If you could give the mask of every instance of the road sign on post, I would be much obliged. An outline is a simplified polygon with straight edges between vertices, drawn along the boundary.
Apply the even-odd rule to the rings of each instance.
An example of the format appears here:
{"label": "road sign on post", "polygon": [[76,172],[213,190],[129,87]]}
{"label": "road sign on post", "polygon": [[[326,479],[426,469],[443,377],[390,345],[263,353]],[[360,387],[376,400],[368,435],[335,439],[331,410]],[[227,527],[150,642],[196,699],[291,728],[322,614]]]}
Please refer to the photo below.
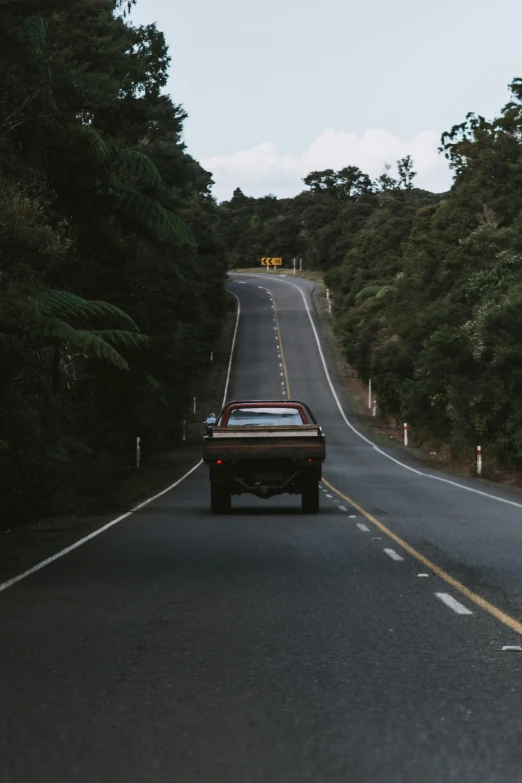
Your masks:
{"label": "road sign on post", "polygon": [[264,266],[282,266],[283,264],[283,259],[281,258],[265,257],[261,258],[261,265]]}

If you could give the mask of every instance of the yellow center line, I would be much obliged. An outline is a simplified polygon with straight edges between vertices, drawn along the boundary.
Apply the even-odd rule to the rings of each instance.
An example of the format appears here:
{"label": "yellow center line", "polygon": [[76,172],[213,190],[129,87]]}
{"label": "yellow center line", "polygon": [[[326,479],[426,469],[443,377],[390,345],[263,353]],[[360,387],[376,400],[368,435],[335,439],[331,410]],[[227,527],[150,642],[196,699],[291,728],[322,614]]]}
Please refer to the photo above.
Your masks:
{"label": "yellow center line", "polygon": [[274,309],[274,313],[276,324],[276,329],[278,338],[280,354],[281,354],[281,361],[283,368],[286,386],[287,396],[288,399],[291,399],[290,387],[286,363],[284,356],[283,344],[280,331],[279,318],[274,296],[273,296],[272,292],[265,288],[271,299]]}
{"label": "yellow center line", "polygon": [[[463,584],[423,555],[363,508],[353,500],[338,490],[323,477],[322,482],[340,497],[356,509],[387,536],[400,546],[405,551],[476,605],[518,634],[522,636],[522,623],[504,612],[479,595],[468,588]],[[286,364],[284,357],[283,344],[280,332],[278,315],[275,301],[273,295],[269,290],[265,289],[271,297],[274,307],[274,311],[282,361],[287,388],[287,394],[290,399],[290,389]]]}
{"label": "yellow center line", "polygon": [[475,604],[515,632],[522,635],[522,623],[513,618],[467,587],[431,561],[387,527],[353,500],[341,492],[323,478],[323,483],[339,496],[355,508],[379,529],[413,557]]}

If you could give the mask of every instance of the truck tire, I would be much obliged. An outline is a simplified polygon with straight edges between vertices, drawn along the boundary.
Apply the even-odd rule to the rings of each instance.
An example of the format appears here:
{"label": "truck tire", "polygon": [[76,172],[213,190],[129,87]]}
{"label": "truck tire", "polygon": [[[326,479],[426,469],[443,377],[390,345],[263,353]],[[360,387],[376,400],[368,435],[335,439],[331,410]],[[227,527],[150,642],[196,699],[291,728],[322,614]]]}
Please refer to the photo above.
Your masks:
{"label": "truck tire", "polygon": [[319,487],[317,483],[306,488],[302,493],[302,512],[309,514],[315,514],[319,512]]}
{"label": "truck tire", "polygon": [[215,514],[220,514],[227,513],[231,508],[231,494],[227,487],[221,484],[217,484],[211,483],[211,511]]}

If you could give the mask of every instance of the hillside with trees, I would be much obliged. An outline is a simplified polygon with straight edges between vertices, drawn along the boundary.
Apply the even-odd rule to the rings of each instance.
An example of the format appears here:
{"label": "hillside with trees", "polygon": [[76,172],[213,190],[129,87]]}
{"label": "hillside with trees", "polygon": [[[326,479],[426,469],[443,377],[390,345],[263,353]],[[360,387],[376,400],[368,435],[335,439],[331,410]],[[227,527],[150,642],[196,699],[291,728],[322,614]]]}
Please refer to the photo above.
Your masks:
{"label": "hillside with trees", "polygon": [[4,521],[69,510],[106,470],[129,463],[137,433],[151,453],[179,441],[182,417],[193,377],[207,359],[225,316],[226,257],[221,239],[216,230],[217,208],[210,191],[212,178],[185,150],[182,135],[185,112],[164,91],[170,59],[164,36],[154,25],[134,26],[128,16],[133,2],[95,0],[0,0],[0,488]]}
{"label": "hillside with trees", "polygon": [[479,443],[496,463],[508,469],[522,468],[522,79],[515,79],[510,87],[512,99],[493,121],[472,114],[441,137],[441,153],[447,157],[456,179],[447,194],[433,194],[416,188],[412,160],[398,161],[396,178],[387,170],[375,182],[354,167],[313,173],[303,180],[308,189],[293,199],[250,199],[237,189],[231,201],[219,205],[231,265],[258,265],[261,255],[304,258],[306,267],[324,270],[326,283],[333,290],[335,326],[347,359],[363,380],[371,377],[382,414],[410,424],[418,440],[450,445],[455,456],[471,456]]}

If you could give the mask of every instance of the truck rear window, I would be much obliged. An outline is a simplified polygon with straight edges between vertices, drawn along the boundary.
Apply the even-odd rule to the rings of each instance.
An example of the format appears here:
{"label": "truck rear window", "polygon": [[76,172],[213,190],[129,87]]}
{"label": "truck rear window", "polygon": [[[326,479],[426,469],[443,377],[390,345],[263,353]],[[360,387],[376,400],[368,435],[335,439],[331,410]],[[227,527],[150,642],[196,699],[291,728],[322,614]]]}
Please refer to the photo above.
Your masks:
{"label": "truck rear window", "polygon": [[286,407],[252,407],[248,408],[235,408],[231,410],[228,419],[227,426],[273,426],[296,425],[302,425],[303,421],[301,414],[298,408]]}

